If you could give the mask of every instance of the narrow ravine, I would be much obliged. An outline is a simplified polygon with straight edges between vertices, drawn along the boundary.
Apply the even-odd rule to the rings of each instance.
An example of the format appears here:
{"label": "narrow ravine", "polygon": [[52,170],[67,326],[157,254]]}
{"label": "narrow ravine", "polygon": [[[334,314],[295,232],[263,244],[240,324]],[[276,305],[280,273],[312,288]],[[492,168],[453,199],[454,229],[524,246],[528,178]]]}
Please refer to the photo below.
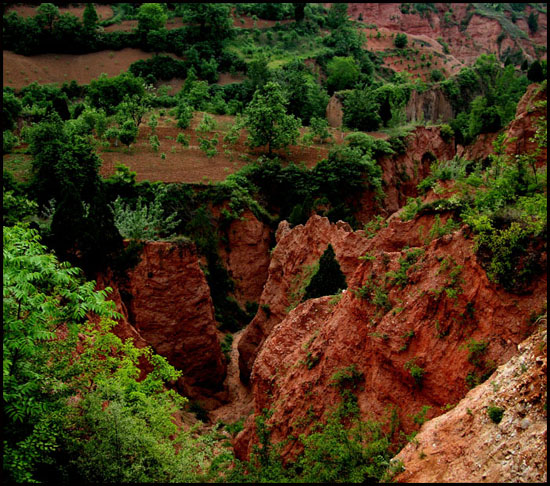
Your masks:
{"label": "narrow ravine", "polygon": [[233,423],[243,417],[245,417],[253,411],[253,396],[250,388],[246,386],[241,382],[239,374],[238,357],[238,345],[244,331],[244,328],[233,335],[234,337],[231,350],[230,359],[227,369],[227,375],[223,386],[228,388],[228,403],[210,412],[209,416],[213,424],[219,421],[226,423]]}

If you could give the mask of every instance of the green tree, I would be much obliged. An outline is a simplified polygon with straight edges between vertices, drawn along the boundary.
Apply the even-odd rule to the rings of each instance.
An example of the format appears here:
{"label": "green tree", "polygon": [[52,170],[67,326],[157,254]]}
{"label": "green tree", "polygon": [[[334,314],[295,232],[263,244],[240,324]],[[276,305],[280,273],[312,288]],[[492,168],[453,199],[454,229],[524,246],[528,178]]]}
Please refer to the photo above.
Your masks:
{"label": "green tree", "polygon": [[273,81],[279,83],[283,89],[288,102],[288,113],[294,115],[302,120],[303,124],[309,124],[311,117],[324,117],[329,99],[329,97],[325,89],[318,83],[305,64],[297,59],[286,64],[282,69],[275,70],[272,74]]}
{"label": "green tree", "polygon": [[533,33],[537,32],[538,28],[538,15],[536,15],[533,11],[529,14],[527,22],[528,24],[529,30]]}
{"label": "green tree", "polygon": [[5,130],[3,133],[3,154],[10,153],[14,146],[16,146],[19,142],[19,141],[18,137],[13,134],[10,130]]}
{"label": "green tree", "polygon": [[184,99],[180,99],[176,107],[176,112],[177,126],[183,129],[188,128],[192,119],[193,115],[193,109]]}
{"label": "green tree", "polygon": [[37,9],[37,14],[35,17],[36,24],[46,27],[51,34],[53,30],[54,21],[58,19],[60,13],[58,7],[51,3],[42,3]]}
{"label": "green tree", "polygon": [[251,87],[254,91],[264,86],[271,78],[271,74],[268,65],[269,60],[267,56],[262,52],[260,55],[256,56],[248,63],[247,68],[247,75],[248,77],[247,82]]}
{"label": "green tree", "polygon": [[287,114],[286,109],[287,102],[283,95],[281,88],[278,83],[268,82],[260,89],[255,92],[252,100],[247,107],[244,114],[244,124],[248,130],[248,143],[251,148],[267,145],[269,155],[273,154],[271,150],[286,147],[291,144],[295,143],[299,135],[299,128],[301,124],[301,120]]}
{"label": "green tree", "polygon": [[353,57],[341,57],[335,56],[327,65],[327,72],[328,76],[327,81],[327,85],[331,91],[337,91],[351,88],[358,82],[360,71]]}
{"label": "green tree", "polygon": [[[124,342],[110,332],[120,315],[114,311],[114,303],[105,301],[109,289],[94,291],[95,281],[83,282],[77,268],[60,262],[41,245],[38,233],[23,224],[4,228],[3,237],[3,473],[9,482],[99,483],[108,482],[196,482],[212,451],[208,443],[199,443],[173,423],[172,415],[185,404],[186,400],[173,391],[167,391],[164,384],[181,376],[161,357],[153,354],[150,349],[135,349],[131,339]],[[138,359],[146,359],[150,369],[145,378],[139,379]]]}
{"label": "green tree", "polygon": [[136,141],[138,133],[138,128],[133,120],[127,120],[122,123],[120,128],[119,135],[119,140],[129,148],[130,145]]}
{"label": "green tree", "polygon": [[138,23],[138,32],[146,33],[152,30],[158,30],[164,28],[167,19],[168,18],[161,3],[143,3],[140,7],[137,15]]}
{"label": "green tree", "polygon": [[130,96],[126,95],[121,103],[116,108],[118,117],[122,120],[130,118],[138,129],[143,117],[150,108],[150,97],[146,95],[142,96],[135,94]]}
{"label": "green tree", "polygon": [[430,76],[431,81],[436,82],[437,82],[441,81],[445,79],[445,77],[442,71],[438,69],[435,69],[431,71]]}
{"label": "green tree", "polygon": [[543,71],[541,64],[538,60],[535,60],[529,67],[527,71],[527,77],[529,81],[534,82],[539,82],[543,81],[546,77]]}
{"label": "green tree", "polygon": [[344,108],[343,120],[345,125],[350,128],[354,128],[367,131],[374,131],[378,129],[382,121],[380,114],[380,105],[377,101],[371,89],[367,88],[353,90],[347,94],[343,102]]}
{"label": "green tree", "polygon": [[310,122],[311,131],[314,137],[316,137],[322,144],[328,139],[332,139],[332,135],[328,129],[328,123],[325,118],[321,118],[313,117]]}
{"label": "green tree", "polygon": [[346,279],[335,256],[334,249],[330,243],[318,262],[319,266],[318,271],[314,274],[305,290],[304,300],[334,294],[347,287]]}
{"label": "green tree", "polygon": [[394,46],[400,49],[401,49],[407,46],[408,42],[408,38],[406,34],[404,33],[399,33],[395,36],[394,41]]}
{"label": "green tree", "polygon": [[22,110],[22,105],[20,101],[11,90],[6,90],[4,87],[3,91],[2,114],[2,130],[12,130],[15,126],[17,118]]}
{"label": "green tree", "polygon": [[111,115],[115,113],[118,105],[125,100],[127,96],[131,98],[136,94],[140,100],[145,97],[145,87],[142,79],[136,77],[128,71],[117,76],[109,78],[104,73],[96,79],[91,80],[87,90],[87,97],[90,104],[97,108],[103,108],[107,115]]}
{"label": "green tree", "polygon": [[163,237],[172,237],[172,231],[179,225],[180,221],[176,219],[176,213],[166,214],[163,208],[163,201],[166,196],[166,188],[155,185],[154,192],[154,200],[148,205],[141,196],[134,206],[125,202],[118,196],[111,207],[113,212],[115,224],[122,237],[137,240],[157,240]]}
{"label": "green tree", "polygon": [[327,25],[333,29],[336,29],[344,25],[348,22],[348,3],[333,3],[331,7],[328,12],[327,19]]}
{"label": "green tree", "polygon": [[307,4],[308,3],[295,3],[293,4],[294,12],[294,18],[296,22],[300,22],[304,20],[305,16],[305,8]]}
{"label": "green tree", "polygon": [[85,29],[90,32],[96,29],[99,18],[93,3],[87,3],[83,15],[83,24]]}
{"label": "green tree", "polygon": [[187,35],[190,42],[198,46],[205,45],[216,54],[220,52],[225,40],[232,38],[234,33],[231,16],[231,8],[229,4],[215,3],[185,3],[179,4],[177,12],[182,16],[184,22],[188,24],[187,29]]}

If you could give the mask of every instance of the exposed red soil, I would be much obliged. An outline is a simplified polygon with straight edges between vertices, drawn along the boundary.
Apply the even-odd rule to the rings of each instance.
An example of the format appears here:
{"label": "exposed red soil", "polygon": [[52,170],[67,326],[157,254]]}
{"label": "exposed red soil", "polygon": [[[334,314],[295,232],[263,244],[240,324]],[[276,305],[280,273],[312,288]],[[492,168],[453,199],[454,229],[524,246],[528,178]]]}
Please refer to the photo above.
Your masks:
{"label": "exposed red soil", "polygon": [[117,31],[128,32],[132,31],[137,28],[138,24],[138,20],[123,20],[119,22],[112,24],[108,26],[104,27],[104,31],[109,32],[113,32]]}
{"label": "exposed red soil", "polygon": [[[536,147],[536,142],[530,141],[536,132],[537,127],[536,124],[541,117],[546,115],[546,106],[537,106],[537,103],[547,99],[547,90],[541,90],[539,84],[530,84],[518,104],[515,117],[505,130],[495,133],[481,134],[474,143],[465,148],[459,146],[457,150],[458,154],[470,160],[484,160],[493,150],[493,143],[496,139],[499,133],[505,133],[505,150],[508,155],[513,156],[524,153],[528,154],[533,152]],[[537,166],[541,166],[547,164],[547,148],[543,147],[537,158]]]}
{"label": "exposed red soil", "polygon": [[[411,39],[415,36],[425,36],[433,47],[439,49],[437,37],[442,37],[444,41],[448,43],[451,56],[457,61],[463,64],[470,65],[483,53],[499,53],[509,47],[513,50],[521,49],[531,60],[537,56],[534,49],[534,44],[541,44],[546,45],[547,25],[547,16],[544,12],[539,14],[539,28],[536,34],[531,33],[523,19],[517,20],[516,25],[526,33],[528,38],[513,39],[508,36],[503,39],[500,45],[497,41],[503,29],[497,20],[471,13],[470,3],[435,3],[438,13],[428,11],[424,18],[418,14],[404,14],[400,11],[401,3],[351,3],[348,9],[350,16],[356,20],[361,15],[364,23],[377,25],[382,32],[386,29],[395,32],[405,32]],[[469,14],[473,14],[464,33],[460,29],[460,24]],[[532,9],[529,5],[524,11],[527,16]],[[445,21],[444,16],[448,12],[449,22]],[[547,57],[545,52],[542,57]],[[332,4],[324,4],[328,7]]]}
{"label": "exposed red soil", "polygon": [[[413,35],[407,32],[409,40],[406,48],[419,50],[418,54],[411,54],[411,59],[408,60],[401,56],[388,56],[384,57],[384,66],[392,69],[397,72],[406,72],[410,74],[412,78],[419,78],[425,81],[429,81],[430,72],[434,69],[439,69],[448,77],[459,72],[465,65],[453,56],[444,54],[442,46],[435,39],[425,35]],[[377,29],[366,28],[362,30],[367,38],[365,46],[366,49],[373,52],[381,52],[395,49],[394,38],[396,31],[383,27],[378,27],[382,37],[377,38]],[[428,61],[432,62],[430,67],[420,67],[421,63],[427,63]],[[421,60],[421,55],[425,55],[425,61]],[[415,64],[419,67],[414,68]]]}
{"label": "exposed red soil", "polygon": [[[239,218],[232,221],[226,232],[226,242],[220,244],[219,253],[235,285],[233,295],[243,309],[248,302],[259,302],[262,291],[268,275],[268,268],[270,264],[270,255],[271,231],[269,226],[259,221],[250,210],[246,208]],[[215,218],[220,218],[221,209],[228,209],[226,203],[223,208],[218,206],[211,209]]]}
{"label": "exposed red soil", "polygon": [[[403,290],[394,285],[387,290],[392,309],[382,312],[371,300],[357,297],[349,289],[337,304],[330,296],[308,301],[289,313],[270,333],[261,347],[253,366],[251,380],[254,393],[256,415],[266,408],[275,409],[269,421],[272,440],[276,443],[292,435],[296,436],[309,429],[308,416],[319,418],[341,401],[337,387],[331,385],[333,373],[353,363],[364,376],[355,390],[362,418],[387,417],[389,408],[395,407],[403,430],[408,434],[416,428],[412,418],[425,405],[431,406],[428,419],[440,414],[444,405],[457,402],[467,393],[466,374],[478,369],[468,361],[468,351],[462,348],[469,339],[489,342],[482,360],[502,364],[517,352],[517,346],[530,332],[529,315],[543,307],[546,299],[546,278],[544,274],[534,278],[529,291],[521,295],[511,295],[489,281],[472,249],[473,243],[461,230],[430,242],[415,269],[408,271],[409,281]],[[367,251],[376,258],[359,264],[348,282],[348,289],[360,288],[371,277],[382,278],[387,271],[397,271],[402,251],[394,247],[393,230],[382,230],[377,237],[366,241]],[[301,247],[315,248],[316,239],[299,237],[304,231],[297,227],[281,239],[275,252],[291,254]],[[461,265],[461,291],[454,299],[441,290],[447,286],[451,267],[443,268],[443,261],[452,257],[452,266]],[[237,437],[236,448],[239,457],[245,457],[254,441],[253,421],[250,417],[244,432]],[[416,384],[404,365],[412,360],[426,372],[421,387]],[[291,440],[283,449],[283,456],[292,457],[301,447]],[[434,221],[433,217],[423,225],[425,235]],[[316,357],[314,366],[306,366],[308,356]],[[320,227],[317,237],[325,238],[325,231]],[[420,221],[412,221],[407,225],[418,228]],[[279,292],[268,285],[274,295]],[[413,241],[409,241],[410,246],[419,246]]]}
{"label": "exposed red soil", "polygon": [[[518,346],[519,354],[502,366],[484,383],[470,392],[450,411],[426,423],[412,442],[408,444],[394,459],[402,461],[404,471],[395,478],[396,483],[544,483],[547,479],[547,412],[546,408],[547,386],[547,326],[545,317],[539,329],[525,341]],[[504,411],[502,420],[498,424],[493,422],[487,412],[489,406],[498,406]]]}
{"label": "exposed red soil", "polygon": [[[178,243],[151,241],[146,243],[140,255],[141,261],[128,272],[128,278],[123,282],[110,281],[109,276],[99,276],[98,283],[103,286],[109,285],[115,289],[113,299],[124,318],[114,330],[121,338],[133,337],[140,346],[149,345],[175,367],[183,371],[183,375],[179,382],[180,390],[188,396],[195,397],[202,394],[205,388],[211,391],[207,394],[212,396],[212,390],[220,390],[226,374],[226,364],[221,351],[210,291],[205,277],[200,267],[195,245],[187,242]],[[123,293],[132,297],[125,302],[122,297]]]}
{"label": "exposed red soil", "polygon": [[274,327],[284,319],[289,309],[296,306],[302,296],[299,291],[306,277],[307,267],[317,262],[329,243],[333,246],[337,258],[347,279],[352,276],[359,257],[363,254],[369,243],[362,232],[351,232],[349,225],[330,224],[328,219],[316,215],[311,217],[306,225],[298,225],[292,231],[286,221],[281,222],[276,234],[277,245],[272,255],[269,267],[269,274],[260,299],[260,307],[255,317],[247,327],[239,345],[239,365],[242,380],[247,381],[258,352]]}
{"label": "exposed red soil", "polygon": [[[14,11],[20,15],[26,17],[36,16],[38,5],[34,4],[18,4],[16,5],[11,5],[6,8],[6,13]],[[113,10],[109,5],[99,4],[95,3],[94,6],[100,20],[105,20],[111,18],[113,15]],[[59,7],[60,14],[70,13],[81,19],[86,6],[82,4],[78,6]]]}
{"label": "exposed red soil", "polygon": [[233,423],[243,417],[250,415],[254,410],[253,398],[251,388],[242,383],[239,376],[238,357],[238,344],[244,331],[244,329],[233,334],[233,341],[230,356],[230,360],[227,367],[227,375],[224,383],[224,387],[227,391],[227,403],[209,413],[210,422],[215,423],[222,420],[225,423]]}
{"label": "exposed red soil", "polygon": [[41,84],[69,82],[74,79],[78,84],[88,84],[92,79],[96,79],[100,74],[105,73],[110,77],[126,72],[131,64],[141,59],[148,59],[153,57],[155,53],[149,53],[138,49],[127,48],[117,51],[101,51],[92,53],[76,55],[72,54],[42,54],[31,56],[22,56],[9,51],[3,50],[3,84],[19,90],[34,81]]}

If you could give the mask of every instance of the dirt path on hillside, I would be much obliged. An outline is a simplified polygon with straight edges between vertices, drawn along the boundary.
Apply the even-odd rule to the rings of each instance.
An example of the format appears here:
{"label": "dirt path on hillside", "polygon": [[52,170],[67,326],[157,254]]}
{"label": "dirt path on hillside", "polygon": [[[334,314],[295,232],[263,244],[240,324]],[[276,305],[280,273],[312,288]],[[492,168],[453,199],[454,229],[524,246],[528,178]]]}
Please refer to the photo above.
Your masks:
{"label": "dirt path on hillside", "polygon": [[224,385],[228,386],[229,403],[221,407],[210,412],[209,415],[213,424],[220,420],[226,423],[233,423],[241,418],[246,416],[253,411],[253,396],[250,388],[242,384],[239,375],[238,356],[238,345],[244,330],[243,329],[234,334],[234,339],[232,344],[230,364],[228,364],[227,375]]}

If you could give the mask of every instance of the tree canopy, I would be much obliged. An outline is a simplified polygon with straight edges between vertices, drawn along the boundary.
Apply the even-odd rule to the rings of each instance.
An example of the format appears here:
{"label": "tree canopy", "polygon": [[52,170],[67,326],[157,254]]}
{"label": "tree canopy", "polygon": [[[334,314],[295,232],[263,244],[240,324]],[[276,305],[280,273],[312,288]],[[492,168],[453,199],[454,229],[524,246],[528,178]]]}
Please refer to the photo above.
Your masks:
{"label": "tree canopy", "polygon": [[245,119],[244,124],[248,130],[248,142],[251,148],[267,145],[269,155],[271,155],[273,149],[283,148],[295,142],[299,134],[299,128],[301,124],[301,120],[293,116],[286,113],[286,107],[288,103],[284,96],[281,88],[279,84],[272,82],[268,82],[261,88],[255,92],[252,100],[245,111]]}
{"label": "tree canopy", "polygon": [[322,255],[319,261],[319,266],[318,271],[314,274],[305,290],[304,300],[315,298],[327,295],[331,295],[347,287],[346,279],[335,256],[334,249],[330,243]]}

